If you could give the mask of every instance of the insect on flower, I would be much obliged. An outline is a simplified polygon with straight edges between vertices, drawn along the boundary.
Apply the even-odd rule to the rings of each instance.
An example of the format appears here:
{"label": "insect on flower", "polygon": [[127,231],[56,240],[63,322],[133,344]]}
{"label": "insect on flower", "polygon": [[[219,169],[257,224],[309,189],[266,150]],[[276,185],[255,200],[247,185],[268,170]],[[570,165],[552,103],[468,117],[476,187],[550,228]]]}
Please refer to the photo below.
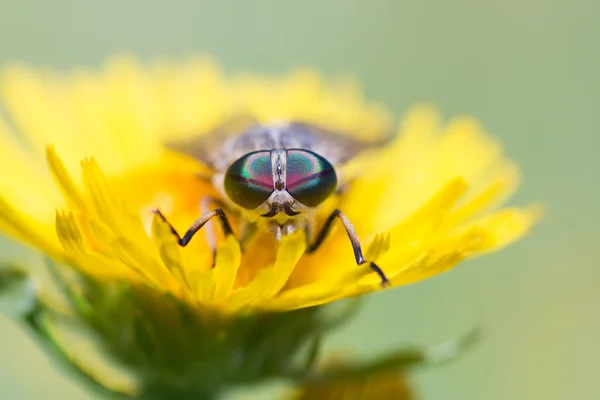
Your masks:
{"label": "insect on flower", "polygon": [[[186,246],[197,232],[214,217],[218,216],[225,235],[232,235],[233,231],[227,216],[230,212],[240,214],[242,223],[240,241],[242,248],[251,239],[258,229],[267,228],[273,233],[277,242],[284,236],[300,229],[304,230],[307,243],[307,252],[315,252],[326,239],[334,222],[339,218],[351,243],[357,265],[368,263],[371,269],[379,275],[383,286],[389,283],[385,273],[375,263],[364,258],[360,242],[351,222],[340,209],[335,209],[321,226],[317,226],[316,211],[323,202],[338,192],[348,183],[339,176],[339,168],[361,152],[382,143],[365,142],[309,124],[298,122],[288,122],[264,125],[248,121],[245,117],[232,119],[213,131],[184,143],[173,143],[170,147],[195,158],[207,166],[210,171],[209,179],[225,201],[206,197],[201,200],[202,214],[182,236],[169,224],[180,246]],[[207,226],[207,238],[212,250],[216,251],[215,233]],[[167,218],[159,210],[155,210],[156,214],[168,223]]]}

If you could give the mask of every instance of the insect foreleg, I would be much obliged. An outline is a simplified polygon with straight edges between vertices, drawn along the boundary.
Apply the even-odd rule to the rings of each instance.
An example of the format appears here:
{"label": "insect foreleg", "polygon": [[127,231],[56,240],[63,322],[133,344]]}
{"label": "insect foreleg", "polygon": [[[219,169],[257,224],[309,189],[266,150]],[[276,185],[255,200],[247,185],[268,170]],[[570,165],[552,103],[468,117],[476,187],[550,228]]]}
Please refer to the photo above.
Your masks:
{"label": "insect foreleg", "polygon": [[[210,248],[213,254],[213,261],[216,257],[216,250],[217,246],[216,241],[216,236],[213,224],[210,220],[205,223],[204,231],[205,237]],[[216,206],[221,209],[225,208],[219,200],[209,196],[203,196],[200,201],[200,209],[201,215],[205,215],[210,212],[210,206]]]}
{"label": "insect foreleg", "polygon": [[360,242],[358,236],[355,231],[353,226],[347,217],[343,214],[341,210],[335,209],[326,221],[318,234],[314,243],[306,250],[310,253],[316,251],[323,243],[329,233],[336,218],[339,218],[343,225],[353,248],[356,264],[361,265],[368,262],[371,269],[378,274],[381,279],[382,286],[388,285],[389,282],[382,269],[373,262],[365,260],[363,254]]}
{"label": "insect foreleg", "polygon": [[172,232],[177,238],[179,246],[185,247],[191,240],[196,233],[210,220],[214,217],[218,216],[224,232],[226,236],[233,234],[231,227],[225,214],[221,208],[218,208],[214,210],[206,213],[194,222],[182,237],[179,234],[158,209],[153,211],[164,221],[169,225]]}

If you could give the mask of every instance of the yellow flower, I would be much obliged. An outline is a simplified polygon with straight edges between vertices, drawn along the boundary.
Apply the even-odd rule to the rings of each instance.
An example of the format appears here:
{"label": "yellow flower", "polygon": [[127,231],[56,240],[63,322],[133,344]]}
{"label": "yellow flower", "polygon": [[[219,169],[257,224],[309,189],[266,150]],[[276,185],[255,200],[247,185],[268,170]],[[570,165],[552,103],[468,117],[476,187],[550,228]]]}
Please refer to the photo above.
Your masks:
{"label": "yellow flower", "polygon": [[[156,293],[169,294],[191,306],[228,313],[243,310],[291,310],[324,303],[381,289],[380,278],[365,265],[357,266],[343,226],[336,226],[319,251],[307,255],[304,235],[300,232],[284,237],[278,247],[269,232],[261,232],[252,246],[243,252],[234,237],[219,237],[215,265],[207,242],[199,234],[187,247],[181,249],[166,224],[153,216],[152,209],[159,208],[181,233],[199,216],[199,199],[208,194],[216,196],[216,191],[196,174],[204,168],[197,161],[165,149],[165,141],[199,136],[235,113],[248,113],[264,123],[282,120],[297,120],[318,124],[351,135],[372,138],[384,135],[392,127],[390,115],[382,106],[366,102],[350,78],[325,83],[313,70],[299,70],[280,78],[246,75],[226,76],[208,60],[193,59],[181,64],[159,63],[144,68],[129,58],[115,58],[100,72],[80,70],[68,75],[16,66],[5,69],[0,82],[7,118],[0,122],[0,229],[8,235],[43,251],[55,260],[101,282],[126,281]],[[347,191],[323,205],[319,215],[321,221],[338,205],[357,229],[368,259],[376,260],[394,286],[409,284],[448,270],[463,259],[498,249],[526,234],[538,215],[536,207],[496,209],[518,186],[519,169],[503,156],[500,146],[471,118],[457,118],[444,125],[434,110],[421,106],[409,112],[401,121],[398,137],[380,151],[368,153],[348,165],[348,171],[356,177]]]}

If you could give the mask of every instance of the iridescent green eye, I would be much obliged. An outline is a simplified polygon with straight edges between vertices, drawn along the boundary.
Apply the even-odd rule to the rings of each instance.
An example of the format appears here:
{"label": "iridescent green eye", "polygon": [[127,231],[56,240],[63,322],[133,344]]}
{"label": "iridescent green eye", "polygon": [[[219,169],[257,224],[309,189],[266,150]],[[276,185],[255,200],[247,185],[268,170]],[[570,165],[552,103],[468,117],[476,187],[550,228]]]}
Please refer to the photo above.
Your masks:
{"label": "iridescent green eye", "polygon": [[274,190],[272,167],[270,153],[269,151],[256,151],[245,155],[234,162],[226,171],[224,182],[225,191],[231,200],[242,207],[248,209],[253,209],[259,206],[266,201]]}
{"label": "iridescent green eye", "polygon": [[324,158],[310,151],[296,149],[286,151],[286,166],[287,170],[286,185],[287,190],[296,200],[305,205],[311,207],[317,206],[330,196],[335,191],[337,184],[337,178],[333,166]]}

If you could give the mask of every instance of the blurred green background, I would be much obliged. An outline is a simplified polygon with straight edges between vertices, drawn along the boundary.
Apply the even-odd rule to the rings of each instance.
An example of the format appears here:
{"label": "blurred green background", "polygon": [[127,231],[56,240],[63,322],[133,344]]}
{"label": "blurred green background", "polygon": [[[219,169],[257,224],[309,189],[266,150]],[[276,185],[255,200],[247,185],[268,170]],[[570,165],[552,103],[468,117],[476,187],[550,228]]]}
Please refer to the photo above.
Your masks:
{"label": "blurred green background", "polygon": [[[600,215],[600,139],[598,118],[600,103],[600,3],[590,0],[519,1],[439,0],[415,1],[181,1],[46,1],[0,0],[0,64],[14,60],[66,69],[79,65],[99,66],[106,57],[116,52],[130,52],[148,61],[158,55],[183,56],[196,52],[214,54],[227,70],[250,69],[266,72],[281,72],[300,65],[314,65],[329,75],[345,71],[355,74],[364,84],[368,98],[384,102],[398,115],[412,103],[425,100],[436,104],[446,116],[461,113],[475,114],[504,144],[508,155],[521,163],[526,179],[513,202],[523,204],[536,199],[547,204],[548,215],[531,236],[498,254],[468,262],[456,270],[417,285],[372,295],[358,318],[332,338],[330,348],[351,348],[357,354],[369,355],[405,343],[432,343],[457,336],[474,326],[485,326],[485,341],[454,364],[415,373],[415,381],[424,400],[600,399],[597,374],[600,355],[600,265],[598,224]],[[5,317],[0,315],[0,399],[91,398],[54,368],[34,342]],[[15,246],[3,243],[1,251],[13,251]]]}

